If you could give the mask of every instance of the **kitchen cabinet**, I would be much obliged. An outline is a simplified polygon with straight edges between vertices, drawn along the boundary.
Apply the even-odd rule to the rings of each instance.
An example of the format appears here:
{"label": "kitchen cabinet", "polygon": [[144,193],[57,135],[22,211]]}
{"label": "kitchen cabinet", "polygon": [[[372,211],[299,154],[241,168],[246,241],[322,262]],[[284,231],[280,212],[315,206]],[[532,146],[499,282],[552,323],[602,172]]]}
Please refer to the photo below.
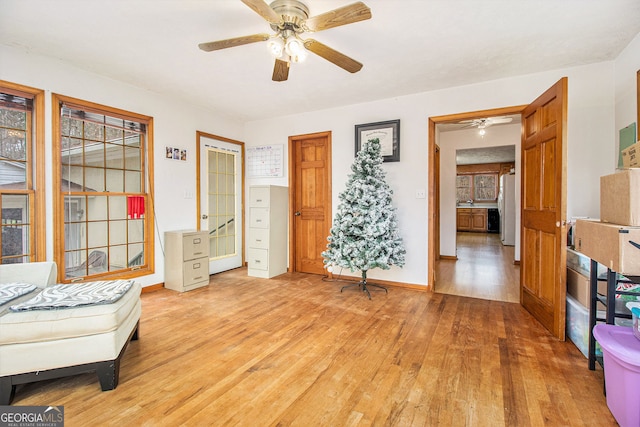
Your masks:
{"label": "kitchen cabinet", "polygon": [[487,208],[457,208],[457,231],[487,232]]}

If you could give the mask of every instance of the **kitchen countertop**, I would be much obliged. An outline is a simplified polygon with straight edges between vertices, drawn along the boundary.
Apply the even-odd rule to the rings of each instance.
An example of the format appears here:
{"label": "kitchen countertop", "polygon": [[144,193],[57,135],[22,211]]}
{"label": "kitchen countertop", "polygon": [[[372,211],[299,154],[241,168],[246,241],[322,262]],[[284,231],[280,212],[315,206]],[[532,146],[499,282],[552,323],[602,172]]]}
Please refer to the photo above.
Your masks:
{"label": "kitchen countertop", "polygon": [[457,205],[457,208],[464,208],[469,209],[467,208],[475,209],[473,208],[479,209],[477,208],[490,209],[497,209],[497,203],[476,203],[472,204],[466,203],[461,203]]}

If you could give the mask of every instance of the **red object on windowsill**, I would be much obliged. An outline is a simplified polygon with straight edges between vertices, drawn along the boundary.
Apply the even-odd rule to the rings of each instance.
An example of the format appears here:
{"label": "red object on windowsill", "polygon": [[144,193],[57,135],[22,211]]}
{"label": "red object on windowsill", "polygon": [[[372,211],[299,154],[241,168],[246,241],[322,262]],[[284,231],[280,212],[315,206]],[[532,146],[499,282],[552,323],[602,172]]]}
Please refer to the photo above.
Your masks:
{"label": "red object on windowsill", "polygon": [[145,203],[144,196],[127,196],[128,208],[128,219],[138,219],[144,217],[145,209]]}

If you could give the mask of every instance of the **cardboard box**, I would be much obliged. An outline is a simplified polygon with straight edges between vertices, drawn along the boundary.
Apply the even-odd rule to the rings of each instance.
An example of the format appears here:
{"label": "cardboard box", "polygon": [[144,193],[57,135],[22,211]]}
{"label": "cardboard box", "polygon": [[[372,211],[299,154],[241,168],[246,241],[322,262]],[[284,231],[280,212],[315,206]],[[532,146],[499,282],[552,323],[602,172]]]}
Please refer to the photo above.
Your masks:
{"label": "cardboard box", "polygon": [[[591,292],[590,291],[590,278],[570,268],[567,268],[567,294],[571,296],[586,308],[590,307]],[[607,290],[607,286],[606,281],[598,281],[597,285],[598,293],[606,296]]]}
{"label": "cardboard box", "polygon": [[623,150],[622,150],[621,154],[624,168],[636,167],[640,165],[640,141],[635,143]]}
{"label": "cardboard box", "polygon": [[627,276],[640,276],[640,227],[632,227],[587,220],[577,220],[575,235],[576,250],[616,272]]}
{"label": "cardboard box", "polygon": [[640,226],[640,188],[640,169],[622,169],[613,174],[600,177],[600,209],[601,221],[616,224],[630,226]]}

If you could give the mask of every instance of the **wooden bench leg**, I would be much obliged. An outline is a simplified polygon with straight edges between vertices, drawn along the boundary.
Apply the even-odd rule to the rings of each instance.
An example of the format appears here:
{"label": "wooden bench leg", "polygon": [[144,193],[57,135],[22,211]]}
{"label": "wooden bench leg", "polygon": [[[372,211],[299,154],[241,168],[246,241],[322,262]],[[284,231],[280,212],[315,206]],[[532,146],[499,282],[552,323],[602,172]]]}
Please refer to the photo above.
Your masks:
{"label": "wooden bench leg", "polygon": [[0,377],[0,405],[10,405],[13,399],[15,394],[15,390],[16,386],[13,384],[10,376],[6,376],[4,377]]}
{"label": "wooden bench leg", "polygon": [[117,387],[119,379],[120,357],[115,360],[103,362],[98,364],[96,368],[96,372],[101,386],[102,391],[106,391],[115,389]]}

